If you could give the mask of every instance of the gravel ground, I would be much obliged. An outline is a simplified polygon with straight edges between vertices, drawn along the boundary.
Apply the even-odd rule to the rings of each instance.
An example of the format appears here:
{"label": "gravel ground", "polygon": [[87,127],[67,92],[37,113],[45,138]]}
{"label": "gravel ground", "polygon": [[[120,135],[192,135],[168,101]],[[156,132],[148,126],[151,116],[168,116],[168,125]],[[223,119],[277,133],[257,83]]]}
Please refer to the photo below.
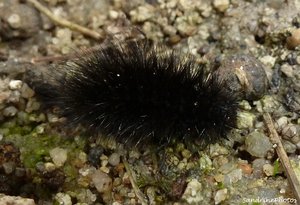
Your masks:
{"label": "gravel ground", "polygon": [[[116,0],[60,0],[39,0],[56,15],[106,35],[106,39],[115,38],[138,38],[145,36],[154,41],[193,55],[202,62],[207,62],[221,68],[222,72],[238,75],[233,68],[242,65],[246,67],[247,76],[250,80],[246,87],[233,86],[236,92],[242,93],[237,128],[230,133],[227,139],[203,148],[178,142],[173,143],[158,153],[151,146],[148,150],[130,149],[111,141],[104,141],[95,136],[88,136],[81,127],[76,128],[64,126],[63,119],[58,117],[53,110],[45,110],[35,96],[35,92],[26,82],[40,78],[40,71],[50,68],[44,56],[72,56],[73,52],[101,44],[101,40],[94,40],[68,28],[57,26],[26,1],[10,0],[0,0],[0,194],[0,204],[8,204],[8,200],[21,204],[62,204],[67,205],[78,204],[175,204],[296,204],[295,199],[277,155],[268,137],[268,132],[263,122],[262,113],[267,112],[271,113],[295,172],[300,179],[300,21],[300,2],[296,0],[285,1],[281,0],[209,0],[134,0],[130,1]],[[45,60],[39,63],[31,64],[32,58]],[[281,200],[283,202],[271,202],[267,200]]]}

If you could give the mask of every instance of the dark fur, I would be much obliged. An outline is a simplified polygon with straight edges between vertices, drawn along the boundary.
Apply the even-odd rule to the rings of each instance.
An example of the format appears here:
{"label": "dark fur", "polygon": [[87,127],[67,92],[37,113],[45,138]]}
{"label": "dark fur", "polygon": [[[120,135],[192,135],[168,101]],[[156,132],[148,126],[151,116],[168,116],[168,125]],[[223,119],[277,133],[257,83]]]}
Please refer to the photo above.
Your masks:
{"label": "dark fur", "polygon": [[150,142],[160,145],[168,144],[174,138],[181,140],[189,139],[209,143],[214,142],[221,137],[225,137],[228,132],[236,123],[237,101],[234,95],[223,88],[221,78],[214,73],[205,72],[203,66],[197,64],[191,56],[182,56],[176,52],[168,50],[163,47],[153,45],[146,41],[131,41],[123,43],[113,43],[109,46],[86,52],[72,61],[67,63],[61,68],[53,70],[54,73],[48,83],[44,84],[36,89],[38,94],[52,106],[60,107],[61,115],[66,117],[71,124],[82,124],[88,129],[105,135],[114,137],[120,142],[130,142],[136,145]]}

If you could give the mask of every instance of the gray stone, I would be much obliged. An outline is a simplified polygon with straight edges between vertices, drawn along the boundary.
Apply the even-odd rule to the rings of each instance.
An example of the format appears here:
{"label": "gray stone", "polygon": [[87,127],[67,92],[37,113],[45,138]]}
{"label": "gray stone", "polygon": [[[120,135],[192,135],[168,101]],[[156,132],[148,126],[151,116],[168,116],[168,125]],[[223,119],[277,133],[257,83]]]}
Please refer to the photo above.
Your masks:
{"label": "gray stone", "polygon": [[38,33],[38,32],[41,27],[41,19],[39,14],[37,10],[26,4],[20,4],[18,1],[4,0],[2,6],[0,6],[0,20],[3,24],[0,23],[0,38],[1,36],[5,39],[22,38],[27,38],[32,36]]}
{"label": "gray stone", "polygon": [[108,163],[113,166],[115,166],[119,164],[120,162],[120,155],[117,153],[113,153],[109,156],[108,161]]}
{"label": "gray stone", "polygon": [[18,111],[17,108],[16,108],[13,106],[8,106],[10,107],[6,107],[3,111],[3,115],[9,117],[15,116]]}
{"label": "gray stone", "polygon": [[106,193],[111,191],[112,187],[112,179],[105,173],[99,170],[96,170],[92,175],[92,181],[94,185],[99,193]]}
{"label": "gray stone", "polygon": [[249,152],[252,156],[259,157],[265,157],[268,151],[272,149],[272,144],[269,140],[269,138],[262,133],[258,132],[259,131],[255,131],[251,133],[246,137],[245,144],[247,152]]}
{"label": "gray stone", "polygon": [[49,151],[50,157],[51,157],[54,164],[58,167],[62,166],[65,162],[67,159],[67,151],[66,149],[62,149],[62,148],[57,147]]}

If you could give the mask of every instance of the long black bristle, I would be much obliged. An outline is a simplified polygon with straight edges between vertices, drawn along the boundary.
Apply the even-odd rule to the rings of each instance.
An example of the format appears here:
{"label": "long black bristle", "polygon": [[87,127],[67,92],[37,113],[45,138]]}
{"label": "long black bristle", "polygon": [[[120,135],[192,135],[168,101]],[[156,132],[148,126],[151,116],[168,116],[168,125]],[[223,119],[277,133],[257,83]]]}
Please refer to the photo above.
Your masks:
{"label": "long black bristle", "polygon": [[206,72],[203,66],[196,63],[193,57],[169,50],[161,46],[152,45],[148,40],[141,41],[130,41],[122,43],[113,43],[109,46],[88,52],[65,64],[63,68],[55,69],[49,82],[37,89],[37,93],[45,99],[50,105],[59,107],[62,116],[67,117],[69,124],[81,124],[91,131],[114,137],[120,142],[129,142],[137,145],[147,143],[166,144],[173,138],[180,140],[190,139],[208,143],[214,142],[218,139],[226,136],[229,130],[236,125],[237,101],[235,96],[224,89],[221,78],[214,72]]}

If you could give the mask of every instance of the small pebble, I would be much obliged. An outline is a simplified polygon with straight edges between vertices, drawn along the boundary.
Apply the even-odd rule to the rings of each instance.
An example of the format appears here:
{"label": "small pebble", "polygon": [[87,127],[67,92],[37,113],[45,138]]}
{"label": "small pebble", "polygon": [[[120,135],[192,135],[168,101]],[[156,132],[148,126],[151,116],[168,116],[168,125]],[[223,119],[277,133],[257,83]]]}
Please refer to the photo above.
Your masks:
{"label": "small pebble", "polygon": [[39,109],[40,107],[40,103],[35,100],[31,98],[28,100],[28,104],[27,102],[25,111],[28,113],[32,113],[30,112],[35,111]]}
{"label": "small pebble", "polygon": [[252,156],[259,157],[265,157],[268,151],[272,149],[272,144],[269,140],[269,138],[262,133],[258,132],[259,131],[255,131],[251,133],[246,137],[245,142],[247,152],[249,152]]}
{"label": "small pebble", "polygon": [[264,159],[260,158],[256,159],[252,162],[253,171],[253,175],[254,177],[259,178],[263,176],[263,166],[268,162]]}
{"label": "small pebble", "polygon": [[26,172],[25,168],[17,167],[15,170],[15,176],[20,177],[21,177],[25,176]]}
{"label": "small pebble", "polygon": [[57,204],[66,205],[72,205],[72,201],[70,195],[69,195],[65,193],[57,193],[55,196],[55,200],[59,203]]}
{"label": "small pebble", "polygon": [[119,17],[119,13],[117,11],[113,10],[109,10],[109,17],[112,19],[117,19]]}
{"label": "small pebble", "polygon": [[291,124],[291,123],[287,125],[281,130],[281,133],[283,138],[288,140],[294,143],[295,144],[297,144],[300,140],[300,134],[299,136],[300,130],[300,125]]}
{"label": "small pebble", "polygon": [[224,175],[222,174],[216,174],[214,177],[214,178],[216,181],[217,182],[223,182],[224,180]]}
{"label": "small pebble", "polygon": [[225,189],[218,190],[215,195],[214,200],[215,200],[215,204],[219,204],[227,198],[228,192],[227,188],[223,188]]}
{"label": "small pebble", "polygon": [[15,169],[15,163],[13,162],[6,162],[2,164],[2,168],[3,168],[5,173],[7,174],[11,174]]}
{"label": "small pebble", "polygon": [[140,152],[137,151],[137,150],[133,150],[129,152],[129,158],[135,159],[139,159],[140,157]]}
{"label": "small pebble", "polygon": [[250,175],[252,173],[253,169],[251,166],[251,164],[241,162],[241,163],[238,164],[238,166],[241,170],[242,168],[242,172],[247,175]]}
{"label": "small pebble", "polygon": [[34,91],[25,83],[24,83],[21,89],[21,96],[24,98],[28,99],[34,96]]}
{"label": "small pebble", "polygon": [[[185,145],[182,143],[178,143],[176,146],[175,150],[176,152],[180,152],[184,150],[185,149]],[[173,150],[170,150],[170,152],[173,152]]]}
{"label": "small pebble", "polygon": [[237,128],[240,129],[246,129],[253,128],[255,119],[256,119],[256,116],[252,113],[245,111],[241,111],[243,112],[238,112],[237,117]]}
{"label": "small pebble", "polygon": [[175,156],[171,156],[170,158],[170,162],[176,166],[179,164],[179,159]]}
{"label": "small pebble", "polygon": [[79,170],[79,174],[83,175],[81,176],[85,176],[92,175],[96,170],[96,168],[94,167],[84,167],[80,169]]}
{"label": "small pebble", "polygon": [[18,103],[20,101],[20,97],[21,95],[19,91],[17,90],[13,90],[10,94],[8,101],[14,103]]}
{"label": "small pebble", "polygon": [[108,163],[108,159],[102,159],[101,164],[102,167],[106,167]]}
{"label": "small pebble", "polygon": [[300,140],[296,145],[297,149],[299,149],[300,151]]}
{"label": "small pebble", "polygon": [[123,175],[122,179],[123,183],[127,185],[131,184],[129,176],[127,172]]}
{"label": "small pebble", "polygon": [[4,103],[10,96],[10,92],[8,91],[2,91],[4,92],[0,92],[0,104]]}
{"label": "small pebble", "polygon": [[103,153],[100,157],[100,159],[101,161],[108,160],[108,156],[104,154]]}
{"label": "small pebble", "polygon": [[56,33],[56,37],[52,39],[53,44],[59,48],[63,54],[68,54],[70,51],[70,47],[72,44],[72,31],[69,29],[67,28],[63,28],[65,29],[58,29]]}
{"label": "small pebble", "polygon": [[171,37],[170,35],[168,42],[172,45],[174,45],[180,42],[181,41],[181,37],[178,35],[172,35]]}
{"label": "small pebble", "polygon": [[87,189],[84,189],[75,197],[80,201],[85,203],[78,203],[75,205],[80,205],[95,204],[95,202],[97,199],[97,195],[92,193],[91,190]]}
{"label": "small pebble", "polygon": [[8,106],[10,107],[6,107],[3,111],[3,115],[7,117],[10,117],[15,116],[18,111],[17,108],[16,108],[13,106]]}
{"label": "small pebble", "polygon": [[291,36],[287,38],[287,47],[290,49],[294,49],[298,46],[300,45],[300,28],[298,28],[291,32]]}
{"label": "small pebble", "polygon": [[200,194],[203,192],[202,188],[202,184],[195,179],[193,179],[187,184],[186,191],[185,189],[183,196],[182,194],[182,199],[186,200],[188,203],[189,204],[201,204],[200,202],[203,200],[203,196]]}
{"label": "small pebble", "polygon": [[115,166],[119,164],[120,162],[120,155],[117,153],[113,153],[109,156],[108,161],[108,163],[113,166]]}
{"label": "small pebble", "polygon": [[236,169],[237,165],[236,167],[236,163],[230,162],[225,164],[219,168],[219,172],[224,173],[222,174],[227,174],[231,171],[235,169]]}
{"label": "small pebble", "polygon": [[209,156],[205,154],[203,154],[200,158],[198,162],[199,162],[199,165],[201,169],[205,169],[208,170],[212,169],[212,162]]}
{"label": "small pebble", "polygon": [[224,179],[224,184],[226,185],[230,185],[237,182],[242,179],[242,171],[239,167],[238,169],[235,169],[228,173],[229,174],[223,175],[225,176]]}
{"label": "small pebble", "polygon": [[222,155],[228,155],[229,153],[228,149],[224,148],[226,147],[221,146],[218,143],[210,145],[210,150],[209,148],[210,155],[212,158],[215,157]]}
{"label": "small pebble", "polygon": [[213,3],[213,5],[218,11],[223,12],[229,7],[229,0],[214,0]]}
{"label": "small pebble", "polygon": [[3,205],[35,205],[35,203],[33,199],[21,198],[23,197],[17,196],[12,196],[4,195],[0,194],[0,204]]}
{"label": "small pebble", "polygon": [[191,156],[192,155],[190,151],[186,149],[184,149],[184,151],[183,149],[181,153],[184,158],[189,159]]}
{"label": "small pebble", "polygon": [[276,58],[272,56],[268,55],[261,57],[259,60],[266,66],[270,68],[273,68],[275,64],[276,60]]}
{"label": "small pebble", "polygon": [[291,154],[295,153],[297,148],[296,145],[291,142],[286,140],[282,140],[283,146],[286,152],[290,154]]}
{"label": "small pebble", "polygon": [[228,163],[229,159],[228,161],[228,158],[222,155],[221,155],[219,156],[218,156],[213,159],[213,163],[215,167],[219,167],[223,166],[223,165]]}
{"label": "small pebble", "polygon": [[136,200],[134,199],[130,199],[130,205],[136,205]]}
{"label": "small pebble", "polygon": [[19,3],[14,3],[14,1],[10,0],[5,1],[1,0],[0,3],[4,3],[0,7],[0,13],[1,25],[0,23],[1,29],[0,35],[7,39],[20,38],[27,38],[32,36],[38,33],[41,25],[40,13],[35,9],[31,6],[23,3],[17,2]]}
{"label": "small pebble", "polygon": [[81,151],[78,156],[78,158],[82,163],[86,163],[87,159],[87,154],[85,152]]}
{"label": "small pebble", "polygon": [[45,170],[45,164],[42,162],[37,162],[35,165],[36,170],[40,172],[44,172]]}
{"label": "small pebble", "polygon": [[239,103],[239,107],[240,107],[245,110],[250,111],[252,108],[249,102],[245,100],[243,100]]}
{"label": "small pebble", "polygon": [[111,191],[112,187],[112,179],[105,173],[99,170],[98,170],[94,172],[92,175],[92,181],[94,185],[99,193],[106,193]]}
{"label": "small pebble", "polygon": [[[148,200],[149,198],[149,204],[156,204],[157,199],[156,201],[157,190],[152,186],[150,186],[146,189],[146,193]],[[175,203],[172,205],[176,205]]]}
{"label": "small pebble", "polygon": [[51,123],[55,123],[59,121],[59,117],[51,113],[47,113],[47,120]]}
{"label": "small pebble", "polygon": [[275,97],[270,95],[265,95],[264,97],[257,101],[254,101],[253,103],[256,107],[257,111],[261,113],[266,112],[272,113],[273,112],[279,107],[279,103]]}
{"label": "small pebble", "polygon": [[268,176],[273,176],[274,174],[274,167],[270,164],[266,164],[264,165],[263,166],[263,170],[267,177]]}
{"label": "small pebble", "polygon": [[56,168],[55,164],[54,164],[50,162],[46,162],[44,165],[45,169],[45,171],[50,172],[54,171]]}
{"label": "small pebble", "polygon": [[[181,8],[185,10],[192,9],[194,5],[192,5],[192,2],[194,1],[188,0],[179,0],[178,2],[180,7],[183,7]],[[173,5],[173,7],[177,6],[175,5],[177,4]],[[174,1],[174,3],[176,2],[178,1]],[[172,2],[171,0],[170,2]]]}
{"label": "small pebble", "polygon": [[[180,35],[185,36],[192,36],[196,31],[197,30],[194,24],[195,22],[191,23],[190,21],[190,17],[192,16],[179,16],[181,17],[177,17],[175,21],[175,26],[177,29]],[[199,19],[200,21],[201,17],[199,16],[194,18],[196,19],[194,20]],[[199,15],[198,12],[197,15]]]}
{"label": "small pebble", "polygon": [[266,73],[264,67],[261,62],[257,60],[254,56],[250,55],[242,54],[238,54],[234,55],[228,56],[220,61],[220,66],[217,70],[217,74],[222,77],[224,83],[224,87],[231,92],[236,93],[238,98],[249,100],[257,100],[264,96],[268,89],[268,81]]}
{"label": "small pebble", "polygon": [[128,192],[128,197],[132,198],[136,197],[135,193],[131,193],[133,192],[129,193]]}
{"label": "small pebble", "polygon": [[11,14],[8,18],[7,20],[11,27],[15,29],[17,29],[21,26],[20,22],[21,24],[21,20],[19,15],[17,14]]}
{"label": "small pebble", "polygon": [[36,133],[41,134],[43,134],[45,131],[45,127],[42,123],[40,126],[39,124],[36,128]]}
{"label": "small pebble", "polygon": [[183,162],[179,162],[179,164],[177,166],[178,169],[181,170],[185,169],[186,165],[187,164]]}
{"label": "small pebble", "polygon": [[151,19],[155,17],[155,12],[154,7],[148,4],[145,4],[145,5],[137,7],[136,9],[130,11],[131,20],[134,22],[139,22],[137,23],[143,22],[147,20]]}
{"label": "small pebble", "polygon": [[286,116],[282,116],[284,117],[281,117],[277,120],[276,121],[275,126],[277,130],[280,130],[288,124],[288,118]]}
{"label": "small pebble", "polygon": [[290,78],[292,78],[294,76],[294,72],[292,66],[287,64],[283,64],[281,67],[281,72],[286,76]]}
{"label": "small pebble", "polygon": [[11,80],[9,83],[9,88],[12,90],[20,89],[22,87],[23,83],[21,80]]}
{"label": "small pebble", "polygon": [[120,185],[121,185],[122,181],[121,178],[117,177],[118,178],[115,178],[113,182],[113,186],[116,187]]}
{"label": "small pebble", "polygon": [[62,149],[62,148],[57,147],[49,151],[50,157],[51,157],[54,164],[58,167],[60,167],[66,162],[67,158],[67,151],[66,149]]}
{"label": "small pebble", "polygon": [[101,171],[108,174],[110,171],[111,170],[107,167],[106,167],[103,166],[99,168]]}

